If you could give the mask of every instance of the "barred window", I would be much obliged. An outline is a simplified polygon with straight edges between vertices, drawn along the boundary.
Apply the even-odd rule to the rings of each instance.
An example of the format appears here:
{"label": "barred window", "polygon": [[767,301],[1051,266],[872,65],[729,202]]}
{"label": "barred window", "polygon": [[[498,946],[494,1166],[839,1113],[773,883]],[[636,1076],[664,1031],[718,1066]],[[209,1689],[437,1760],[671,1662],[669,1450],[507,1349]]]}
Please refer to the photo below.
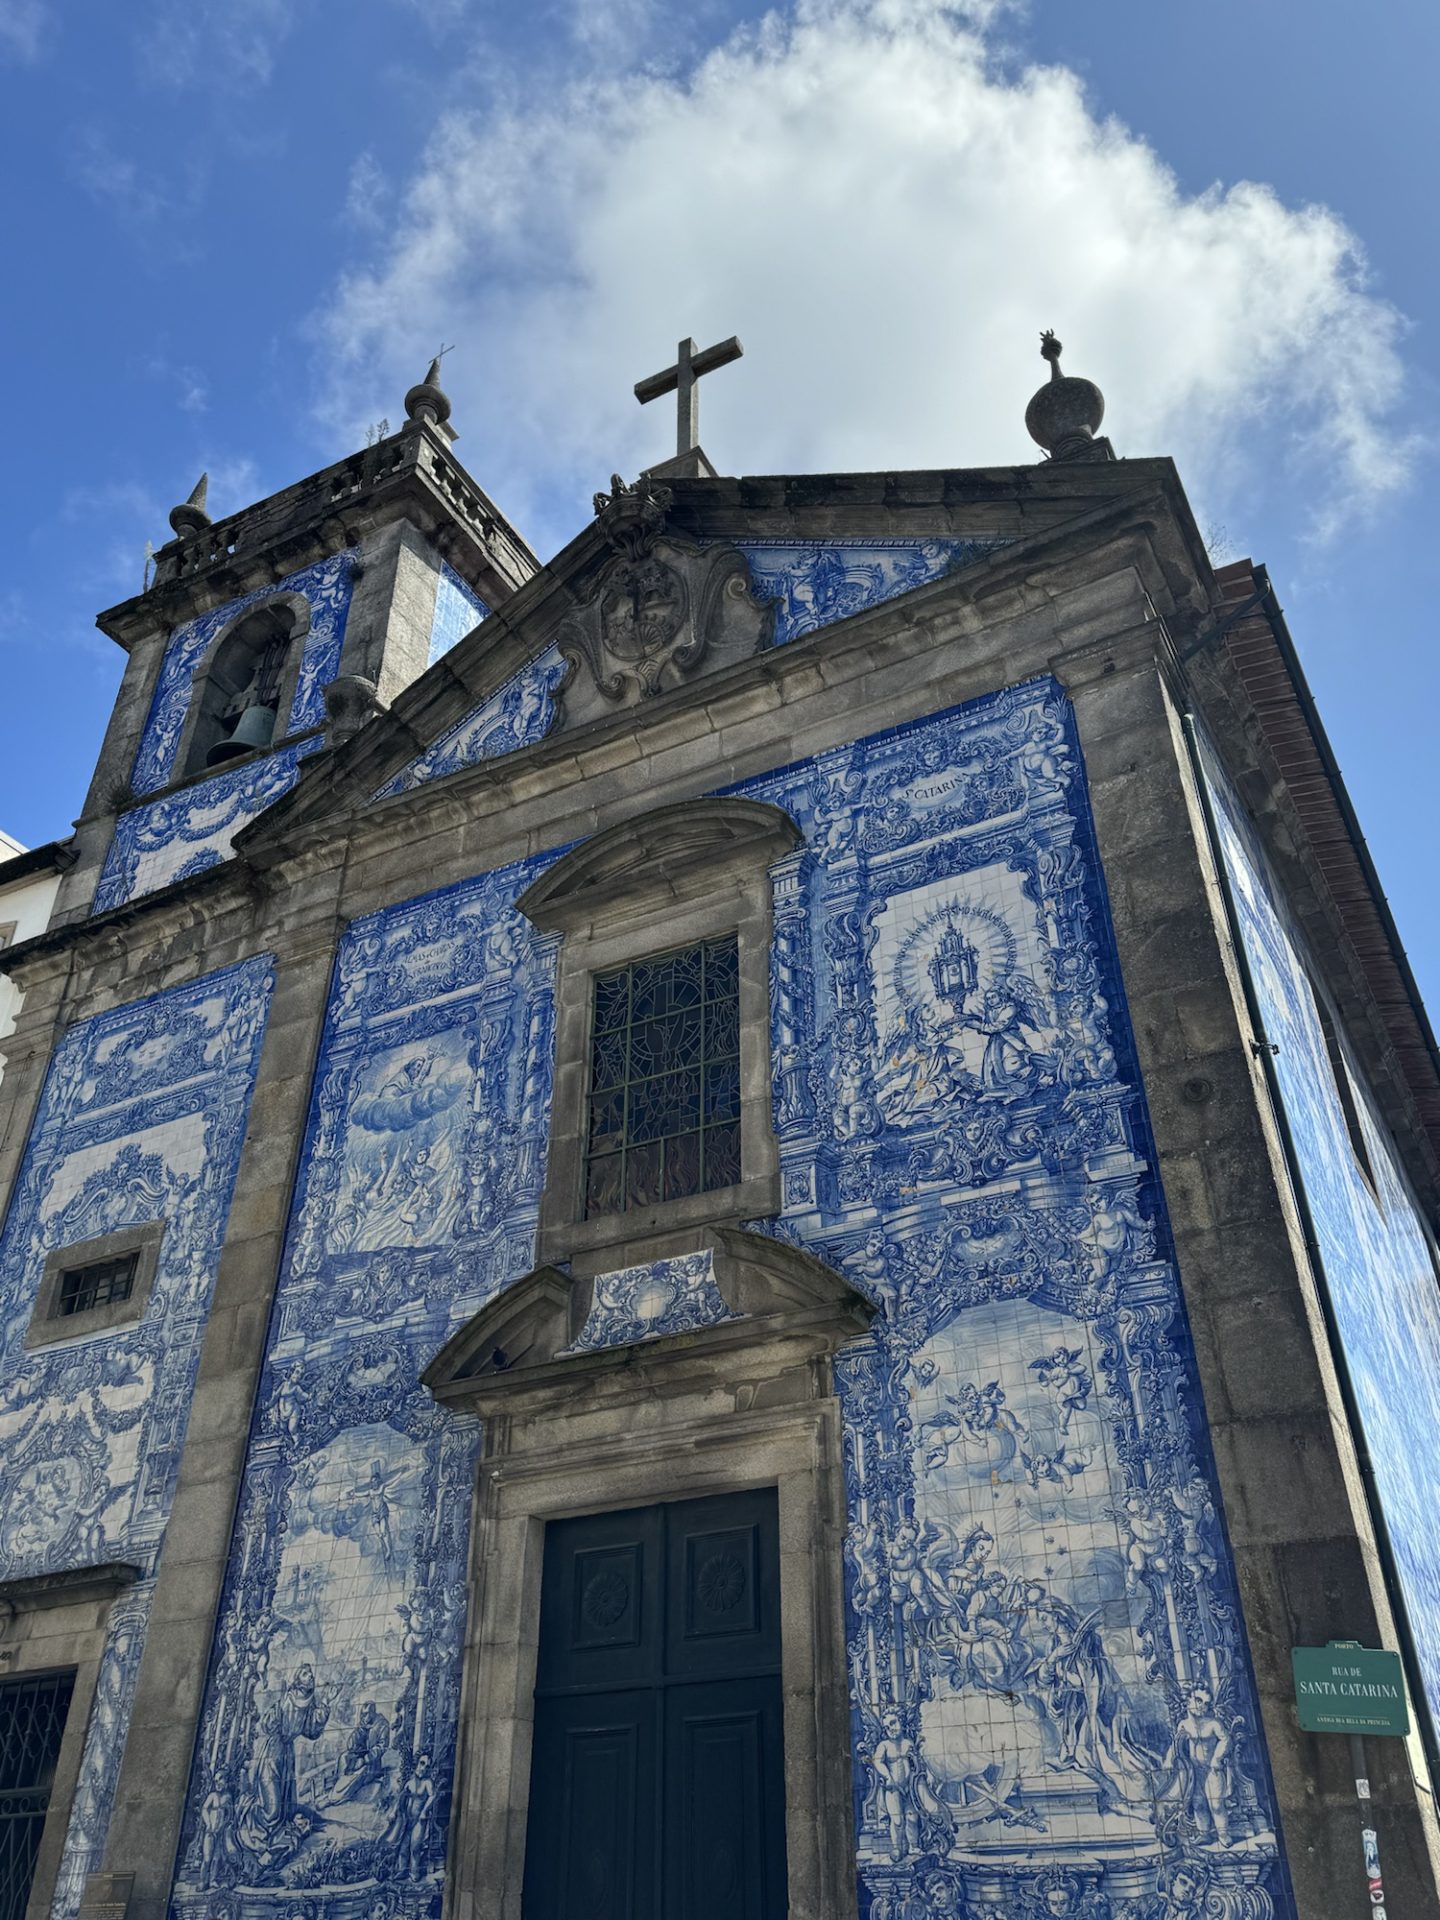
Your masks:
{"label": "barred window", "polygon": [[138,1252],[130,1252],[116,1258],[98,1261],[68,1269],[62,1272],[55,1309],[60,1317],[70,1316],[128,1300],[133,1290],[138,1261]]}
{"label": "barred window", "polygon": [[734,934],[595,975],[586,1166],[586,1218],[614,1214],[738,1184],[741,1180],[738,947]]}
{"label": "barred window", "polygon": [[0,1680],[0,1920],[24,1920],[74,1682],[74,1671]]}

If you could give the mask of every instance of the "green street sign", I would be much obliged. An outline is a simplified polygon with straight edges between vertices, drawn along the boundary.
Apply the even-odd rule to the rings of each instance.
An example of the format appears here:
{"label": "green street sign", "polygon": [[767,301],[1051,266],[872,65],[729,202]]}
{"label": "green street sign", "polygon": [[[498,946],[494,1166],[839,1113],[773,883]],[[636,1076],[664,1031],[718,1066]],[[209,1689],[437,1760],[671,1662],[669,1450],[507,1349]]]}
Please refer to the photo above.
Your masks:
{"label": "green street sign", "polygon": [[1395,1652],[1365,1649],[1354,1643],[1332,1643],[1324,1648],[1292,1648],[1292,1664],[1300,1726],[1305,1731],[1404,1736],[1410,1729],[1400,1658]]}

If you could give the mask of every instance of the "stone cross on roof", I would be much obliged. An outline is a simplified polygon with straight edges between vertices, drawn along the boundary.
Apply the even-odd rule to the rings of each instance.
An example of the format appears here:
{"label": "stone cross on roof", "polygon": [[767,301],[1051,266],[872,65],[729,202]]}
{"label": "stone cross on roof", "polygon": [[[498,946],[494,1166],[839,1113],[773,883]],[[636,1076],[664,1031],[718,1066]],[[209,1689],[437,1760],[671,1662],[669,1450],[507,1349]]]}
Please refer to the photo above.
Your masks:
{"label": "stone cross on roof", "polygon": [[699,447],[697,381],[704,375],[742,357],[743,348],[738,338],[733,336],[698,353],[692,338],[678,342],[676,365],[636,383],[634,390],[637,399],[642,405],[673,391],[677,393],[677,458]]}

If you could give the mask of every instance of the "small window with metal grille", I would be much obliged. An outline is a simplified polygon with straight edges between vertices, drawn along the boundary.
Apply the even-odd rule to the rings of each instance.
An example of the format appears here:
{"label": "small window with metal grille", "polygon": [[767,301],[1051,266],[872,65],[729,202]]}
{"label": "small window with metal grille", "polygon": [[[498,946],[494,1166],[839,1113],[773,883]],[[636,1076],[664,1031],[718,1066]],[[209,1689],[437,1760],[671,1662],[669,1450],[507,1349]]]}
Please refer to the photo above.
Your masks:
{"label": "small window with metal grille", "polygon": [[585,1195],[585,1217],[610,1215],[736,1185],[741,1181],[738,944],[733,934],[594,975]]}
{"label": "small window with metal grille", "polygon": [[54,1308],[57,1316],[67,1317],[128,1300],[132,1294],[138,1263],[138,1251],[132,1251],[115,1258],[97,1261],[63,1270]]}

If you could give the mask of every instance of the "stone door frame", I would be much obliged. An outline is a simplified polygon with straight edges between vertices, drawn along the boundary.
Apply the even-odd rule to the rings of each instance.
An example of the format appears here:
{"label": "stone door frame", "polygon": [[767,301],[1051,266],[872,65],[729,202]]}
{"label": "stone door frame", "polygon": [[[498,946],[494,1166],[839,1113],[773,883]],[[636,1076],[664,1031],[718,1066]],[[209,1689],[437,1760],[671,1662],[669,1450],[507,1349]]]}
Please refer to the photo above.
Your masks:
{"label": "stone door frame", "polygon": [[[832,1299],[737,1318],[694,1332],[599,1352],[565,1353],[569,1281],[553,1269],[540,1269],[476,1317],[425,1372],[437,1400],[480,1415],[487,1433],[475,1500],[465,1661],[445,1908],[455,1920],[521,1920],[545,1526],[549,1520],[772,1486],[778,1495],[788,1920],[857,1920],[849,1692],[843,1608],[843,1551],[846,1517],[840,1408],[831,1381],[830,1355],[841,1341],[863,1331],[870,1311],[836,1275]],[[527,1338],[532,1358],[491,1366],[497,1346],[524,1356]],[[727,1233],[731,1246],[759,1236]]]}

